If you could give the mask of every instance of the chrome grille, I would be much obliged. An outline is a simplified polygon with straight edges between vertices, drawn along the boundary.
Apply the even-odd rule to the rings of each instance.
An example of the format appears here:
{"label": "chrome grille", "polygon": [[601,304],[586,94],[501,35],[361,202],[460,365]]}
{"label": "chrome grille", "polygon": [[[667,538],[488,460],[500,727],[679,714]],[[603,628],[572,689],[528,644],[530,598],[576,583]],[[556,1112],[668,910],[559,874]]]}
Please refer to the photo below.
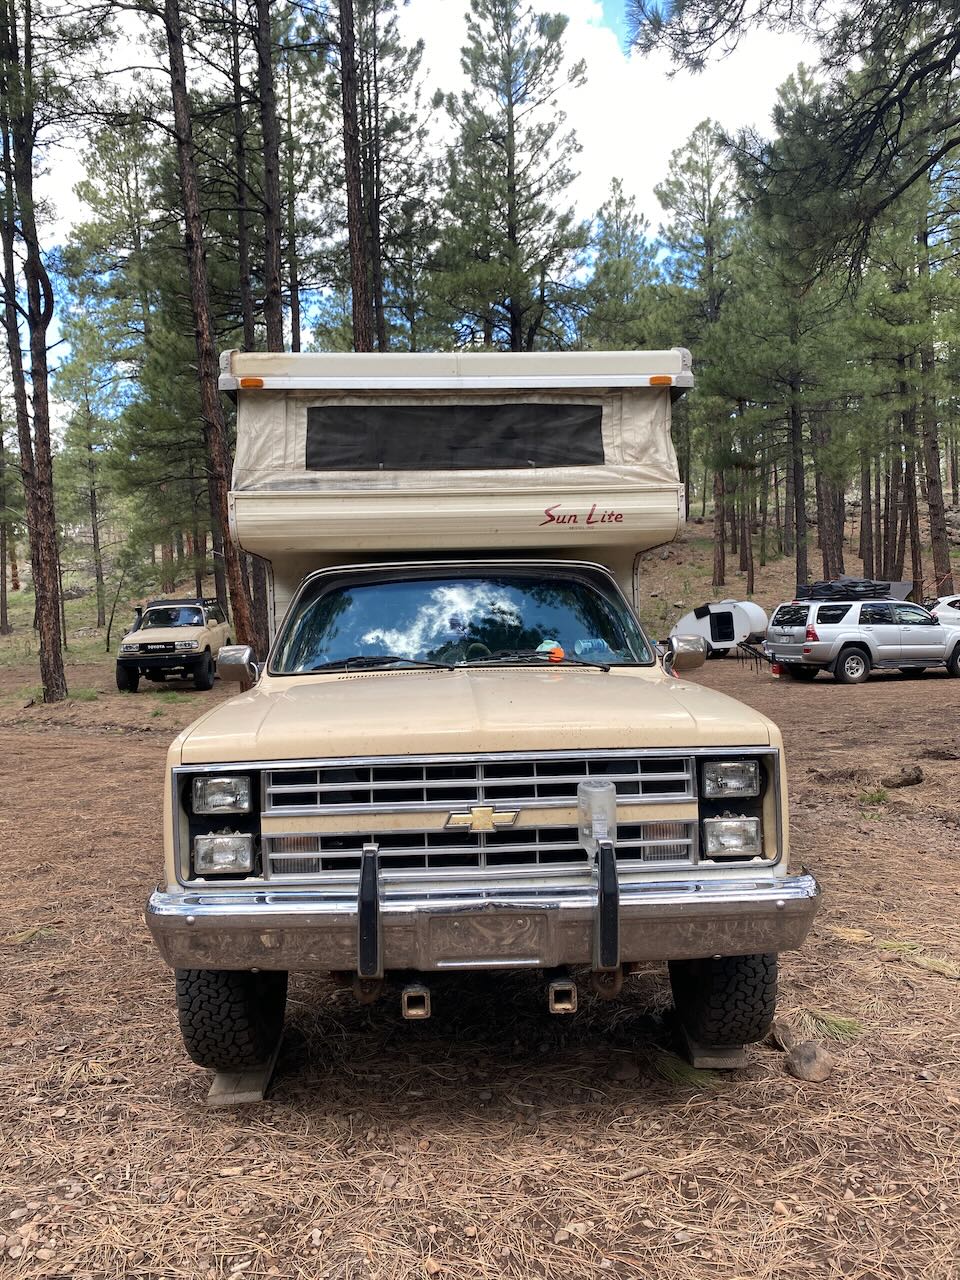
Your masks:
{"label": "chrome grille", "polygon": [[[589,872],[592,860],[579,844],[576,827],[562,826],[479,833],[448,831],[410,831],[341,835],[272,835],[264,838],[265,869],[270,880],[322,876],[327,883],[351,883],[357,880],[363,843],[377,843],[381,873],[386,882],[422,877],[426,871],[433,878],[456,877],[489,871],[502,875],[566,875]],[[694,862],[696,854],[696,823],[680,821],[620,824],[617,836],[617,862],[621,874],[655,864]]]}
{"label": "chrome grille", "polygon": [[264,813],[324,812],[381,813],[385,811],[437,809],[477,805],[554,807],[576,805],[577,783],[594,776],[614,780],[619,801],[634,803],[692,800],[695,795],[694,761],[690,756],[649,756],[626,753],[569,756],[553,753],[536,757],[464,758],[363,762],[343,761],[320,766],[269,770],[264,776]]}

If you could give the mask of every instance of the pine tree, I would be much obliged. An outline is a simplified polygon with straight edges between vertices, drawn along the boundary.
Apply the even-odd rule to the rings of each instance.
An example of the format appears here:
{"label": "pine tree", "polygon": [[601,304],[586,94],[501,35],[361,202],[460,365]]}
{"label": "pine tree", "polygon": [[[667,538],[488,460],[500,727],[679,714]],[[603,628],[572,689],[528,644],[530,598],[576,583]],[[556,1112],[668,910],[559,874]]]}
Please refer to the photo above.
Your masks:
{"label": "pine tree", "polygon": [[562,15],[535,14],[516,0],[471,0],[461,64],[471,84],[466,92],[442,98],[459,136],[449,153],[445,204],[447,220],[437,258],[436,290],[445,303],[460,339],[521,351],[543,344],[565,344],[569,335],[567,308],[575,291],[574,270],[587,243],[587,229],[562,202],[575,175],[571,166],[579,147],[573,132],[564,130],[565,118],[558,101],[561,91],[576,88],[584,78],[584,63],[567,64],[562,44],[568,20]]}

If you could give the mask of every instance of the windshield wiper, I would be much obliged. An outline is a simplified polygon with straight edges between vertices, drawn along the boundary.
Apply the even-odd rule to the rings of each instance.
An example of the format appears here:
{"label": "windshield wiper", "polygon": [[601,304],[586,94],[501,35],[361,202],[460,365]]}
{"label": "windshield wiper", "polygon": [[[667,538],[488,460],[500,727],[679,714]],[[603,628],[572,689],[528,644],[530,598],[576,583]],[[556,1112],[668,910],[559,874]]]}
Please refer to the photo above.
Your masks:
{"label": "windshield wiper", "polygon": [[481,665],[493,663],[504,663],[519,659],[529,659],[533,658],[547,661],[554,665],[568,664],[591,667],[609,671],[612,664],[594,661],[564,653],[562,657],[550,657],[556,650],[528,649],[502,649],[485,656],[472,659],[463,665]]}
{"label": "windshield wiper", "polygon": [[331,671],[339,668],[345,670],[353,668],[373,668],[398,664],[435,669],[454,670],[453,664],[439,661],[421,660],[395,655],[356,655],[343,659],[322,663],[308,670],[312,672]]}

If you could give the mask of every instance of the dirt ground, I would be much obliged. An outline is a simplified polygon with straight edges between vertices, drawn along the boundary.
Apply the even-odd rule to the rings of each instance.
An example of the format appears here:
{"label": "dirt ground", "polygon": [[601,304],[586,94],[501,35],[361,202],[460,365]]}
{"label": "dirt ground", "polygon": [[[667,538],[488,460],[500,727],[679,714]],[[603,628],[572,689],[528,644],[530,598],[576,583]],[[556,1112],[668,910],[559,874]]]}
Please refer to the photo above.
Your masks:
{"label": "dirt ground", "polygon": [[[719,1078],[682,1071],[670,1050],[665,973],[655,968],[629,978],[619,1004],[586,1001],[576,1018],[552,1018],[533,975],[437,983],[430,1022],[404,1023],[395,995],[368,1009],[317,977],[293,978],[287,1034],[268,1101],[233,1113],[203,1109],[209,1077],[185,1058],[176,1028],[171,977],[151,945],[140,913],[160,866],[160,785],[165,747],[175,732],[224,691],[116,694],[103,660],[71,670],[72,685],[90,692],[56,708],[23,705],[35,668],[9,665],[0,672],[0,836],[8,874],[1,902],[0,1277],[335,1278],[620,1276],[675,1280],[911,1277],[944,1280],[960,1275],[960,748],[955,717],[960,684],[936,672],[915,680],[884,674],[859,687],[791,684],[730,659],[708,664],[696,677],[773,715],[785,732],[791,783],[794,863],[810,866],[825,886],[825,907],[803,952],[783,957],[782,1016],[829,1045],[838,1065],[826,1084],[800,1083],[771,1044],[751,1048],[749,1069]],[[923,768],[922,784],[894,789],[880,780],[905,764]]]}

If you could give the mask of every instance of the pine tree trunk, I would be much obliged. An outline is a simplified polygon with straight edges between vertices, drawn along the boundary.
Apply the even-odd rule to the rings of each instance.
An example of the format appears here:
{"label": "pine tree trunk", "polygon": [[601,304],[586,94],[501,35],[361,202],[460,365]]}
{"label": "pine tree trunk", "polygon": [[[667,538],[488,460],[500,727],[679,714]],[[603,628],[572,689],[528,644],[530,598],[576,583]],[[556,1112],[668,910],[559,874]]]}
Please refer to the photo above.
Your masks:
{"label": "pine tree trunk", "polygon": [[263,172],[264,264],[264,314],[268,352],[279,352],[284,349],[281,271],[281,217],[279,134],[273,60],[273,47],[270,19],[270,0],[256,0],[256,23],[254,37],[257,59]]}
{"label": "pine tree trunk", "polygon": [[11,532],[9,540],[10,586],[11,592],[19,592],[21,589],[21,584],[17,559],[16,541]]}
{"label": "pine tree trunk", "polygon": [[342,120],[349,251],[351,272],[352,310],[354,351],[373,351],[372,311],[369,287],[369,265],[367,260],[364,224],[358,109],[358,89],[355,45],[354,0],[339,0]]}
{"label": "pine tree trunk", "polygon": [[741,556],[746,576],[746,597],[752,597],[755,589],[755,568],[751,525],[752,521],[752,513],[745,504],[742,509],[741,544]]}
{"label": "pine tree trunk", "polygon": [[244,350],[253,351],[256,345],[254,312],[250,260],[250,249],[247,204],[246,148],[238,18],[237,13],[237,0],[231,0],[231,75],[233,102],[233,138],[236,191],[238,280]]}
{"label": "pine tree trunk", "polygon": [[960,469],[960,444],[955,440],[951,442],[950,449],[951,494],[953,507],[960,505]]}
{"label": "pine tree trunk", "polygon": [[255,638],[250,602],[241,577],[238,549],[229,535],[227,494],[230,460],[226,423],[217,387],[218,370],[211,315],[190,107],[186,79],[179,0],[165,0],[164,8],[178,164],[183,204],[186,250],[198,362],[197,370],[208,459],[208,481],[217,524],[222,533],[225,576],[228,583],[237,641],[251,644]]}
{"label": "pine tree trunk", "polygon": [[863,573],[866,578],[871,579],[875,578],[873,522],[870,461],[865,450],[861,454],[861,503],[859,555],[863,562]]}
{"label": "pine tree trunk", "polygon": [[[931,338],[922,343],[920,351],[921,379],[921,401],[920,412],[923,454],[930,535],[933,558],[934,587],[933,594],[937,596],[953,593],[954,584],[950,560],[950,545],[946,525],[941,470],[936,398],[932,390],[935,362],[933,342]],[[919,272],[922,285],[928,282],[930,269],[928,220],[925,209],[919,236]],[[934,325],[935,317],[928,302],[928,317],[930,325]]]}
{"label": "pine tree trunk", "polygon": [[301,351],[301,319],[299,265],[297,237],[296,206],[295,149],[293,134],[291,76],[288,64],[287,90],[286,144],[285,149],[286,171],[287,249],[290,300],[291,352]]}
{"label": "pine tree trunk", "polygon": [[[3,134],[3,166],[6,195],[3,224],[5,320],[21,451],[39,638],[40,671],[44,702],[57,702],[68,696],[62,652],[58,540],[54,498],[49,407],[47,331],[54,314],[54,293],[40,248],[34,200],[34,165],[35,125],[32,96],[33,88],[31,7],[23,9],[24,41],[21,57],[14,4],[0,8],[0,38],[7,74],[0,93],[0,128]],[[24,285],[30,366],[31,414],[27,410],[27,396],[16,311],[16,270],[14,262],[14,242],[17,228],[21,242],[19,254]]]}
{"label": "pine tree trunk", "polygon": [[911,572],[913,583],[912,595],[915,601],[923,601],[923,581],[922,554],[919,530],[919,521],[916,468],[912,451],[906,466],[905,489],[911,551]]}
{"label": "pine tree trunk", "polygon": [[7,580],[7,567],[8,545],[11,541],[10,534],[10,524],[7,518],[7,475],[5,443],[2,426],[0,426],[0,634],[5,635],[10,633],[11,629],[9,622]]}
{"label": "pine tree trunk", "polygon": [[712,584],[715,589],[725,585],[726,552],[725,547],[725,530],[726,518],[723,473],[718,469],[714,474],[714,562]]}
{"label": "pine tree trunk", "polygon": [[809,578],[807,536],[806,501],[802,428],[802,419],[799,405],[794,397],[790,406],[791,450],[791,468],[793,483],[796,572],[798,586],[806,584]]}
{"label": "pine tree trunk", "polygon": [[105,626],[105,586],[99,524],[98,499],[95,481],[95,466],[93,460],[93,447],[88,442],[88,472],[90,476],[89,493],[89,506],[94,564],[97,610],[97,620],[95,625],[99,628]]}
{"label": "pine tree trunk", "polygon": [[768,517],[769,495],[769,465],[767,457],[766,441],[764,441],[762,452],[761,474],[760,507],[759,565],[763,568],[767,562]]}

